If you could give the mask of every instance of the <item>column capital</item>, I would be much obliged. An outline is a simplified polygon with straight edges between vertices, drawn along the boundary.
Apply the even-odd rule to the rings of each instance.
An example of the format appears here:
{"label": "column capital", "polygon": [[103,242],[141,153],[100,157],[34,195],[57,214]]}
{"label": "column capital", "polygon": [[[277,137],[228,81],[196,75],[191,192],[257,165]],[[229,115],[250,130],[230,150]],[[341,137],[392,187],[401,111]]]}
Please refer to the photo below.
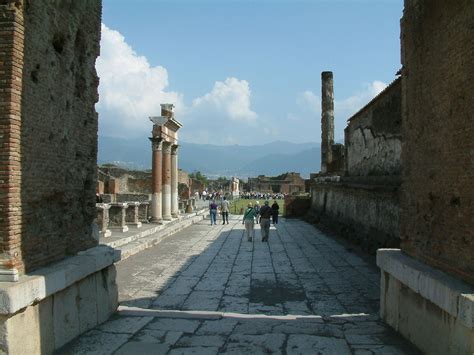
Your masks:
{"label": "column capital", "polygon": [[158,150],[162,150],[162,138],[158,137],[150,137],[149,139],[152,143],[152,149],[153,151]]}
{"label": "column capital", "polygon": [[163,146],[163,153],[167,154],[171,154],[172,147],[172,143],[165,141],[162,142]]}
{"label": "column capital", "polygon": [[171,147],[171,154],[173,155],[177,155],[179,146],[178,144],[173,144]]}

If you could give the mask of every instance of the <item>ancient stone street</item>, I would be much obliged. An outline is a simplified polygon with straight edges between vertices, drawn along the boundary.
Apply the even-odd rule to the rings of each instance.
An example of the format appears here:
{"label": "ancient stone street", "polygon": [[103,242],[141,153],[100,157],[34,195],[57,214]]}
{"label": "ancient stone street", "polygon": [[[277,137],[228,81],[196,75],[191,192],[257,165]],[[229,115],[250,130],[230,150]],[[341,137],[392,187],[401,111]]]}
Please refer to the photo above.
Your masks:
{"label": "ancient stone street", "polygon": [[117,315],[102,325],[86,333],[64,349],[62,353],[81,354],[126,354],[241,353],[258,354],[262,353],[381,354],[407,354],[416,353],[413,347],[378,319],[379,295],[379,273],[376,267],[310,225],[298,220],[284,220],[275,229],[272,225],[269,243],[261,243],[259,225],[257,225],[255,242],[248,242],[243,236],[243,224],[234,216],[228,225],[209,226],[209,220],[205,220],[167,238],[156,246],[133,256],[117,265],[117,274],[121,306]]}

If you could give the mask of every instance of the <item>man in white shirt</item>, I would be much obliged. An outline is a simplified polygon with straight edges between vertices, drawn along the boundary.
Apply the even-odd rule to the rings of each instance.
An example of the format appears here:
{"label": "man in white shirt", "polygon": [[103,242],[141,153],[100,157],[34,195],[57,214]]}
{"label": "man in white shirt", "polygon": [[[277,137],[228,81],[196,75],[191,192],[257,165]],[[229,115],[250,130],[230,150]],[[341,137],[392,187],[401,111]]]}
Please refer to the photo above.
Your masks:
{"label": "man in white shirt", "polygon": [[226,200],[226,197],[223,197],[223,199],[221,203],[221,210],[223,222],[222,224],[224,224],[227,222],[228,225],[229,223],[228,218],[230,205],[229,201]]}

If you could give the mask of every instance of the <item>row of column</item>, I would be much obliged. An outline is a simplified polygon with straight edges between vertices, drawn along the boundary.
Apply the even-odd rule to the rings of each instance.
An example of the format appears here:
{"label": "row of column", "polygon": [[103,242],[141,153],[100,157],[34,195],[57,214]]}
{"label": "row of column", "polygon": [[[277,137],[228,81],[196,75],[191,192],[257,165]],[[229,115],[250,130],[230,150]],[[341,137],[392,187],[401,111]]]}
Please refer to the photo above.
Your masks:
{"label": "row of column", "polygon": [[177,157],[178,145],[165,141],[161,138],[157,137],[150,138],[152,145],[152,194],[151,217],[151,221],[155,223],[160,223],[164,220],[170,220],[177,217],[179,213],[178,204],[178,164]]}

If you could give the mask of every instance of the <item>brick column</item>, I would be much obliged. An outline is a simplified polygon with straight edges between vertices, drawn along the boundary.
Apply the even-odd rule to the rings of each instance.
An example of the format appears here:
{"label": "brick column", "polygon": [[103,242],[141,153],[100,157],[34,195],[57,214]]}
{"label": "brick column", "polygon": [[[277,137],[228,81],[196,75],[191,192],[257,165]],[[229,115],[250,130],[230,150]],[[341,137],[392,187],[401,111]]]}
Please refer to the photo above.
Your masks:
{"label": "brick column", "polygon": [[172,220],[171,209],[171,143],[164,141],[163,144],[163,148],[162,177],[162,216],[163,220]]}
{"label": "brick column", "polygon": [[178,145],[172,145],[171,150],[171,213],[172,217],[177,218],[179,214],[178,199],[179,201],[178,190]]}
{"label": "brick column", "polygon": [[162,223],[162,139],[154,137],[155,138],[149,138],[152,143],[152,193],[151,216],[151,222],[156,223]]}
{"label": "brick column", "polygon": [[332,146],[334,143],[334,102],[333,79],[333,73],[329,71],[325,72],[322,72],[321,76],[322,84],[322,103],[321,110],[322,108],[321,127],[321,172],[326,173],[332,161]]}
{"label": "brick column", "polygon": [[22,261],[21,236],[22,231],[21,174],[21,113],[22,93],[24,34],[23,6],[17,8],[12,0],[0,4],[0,10],[2,14],[0,18],[0,26],[2,30],[0,36],[0,68],[2,80],[0,82],[0,209],[0,281],[17,281],[19,272],[24,272],[24,265]]}

